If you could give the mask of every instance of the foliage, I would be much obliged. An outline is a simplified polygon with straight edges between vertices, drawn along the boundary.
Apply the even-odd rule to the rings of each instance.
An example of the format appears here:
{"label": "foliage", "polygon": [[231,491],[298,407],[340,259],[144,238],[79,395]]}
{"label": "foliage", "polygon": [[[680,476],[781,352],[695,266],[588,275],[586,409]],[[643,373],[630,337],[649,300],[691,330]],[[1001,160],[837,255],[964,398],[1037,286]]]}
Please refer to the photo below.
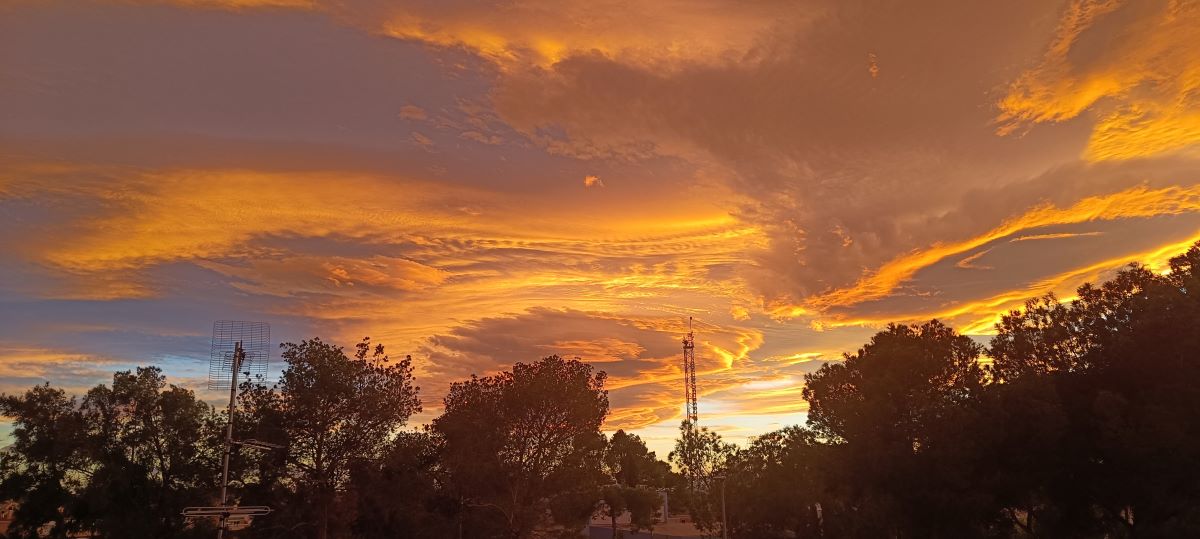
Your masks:
{"label": "foliage", "polygon": [[669,459],[687,483],[687,487],[677,501],[687,508],[695,523],[703,529],[710,531],[718,530],[720,526],[720,508],[719,489],[737,452],[736,446],[725,442],[720,435],[704,427],[697,427],[685,419],[680,425],[680,438],[676,440],[675,448],[669,455]]}
{"label": "foliage", "polygon": [[39,528],[49,526],[49,538],[66,537],[69,530],[68,517],[78,504],[78,492],[85,486],[89,465],[85,457],[85,426],[75,399],[68,397],[64,391],[45,384],[33,387],[22,396],[3,396],[0,400],[0,411],[14,421],[13,444],[3,453],[3,479],[0,483],[0,493],[18,504],[9,534],[16,537],[38,537]]}
{"label": "foliage", "polygon": [[[573,497],[600,484],[604,441],[599,429],[608,411],[608,394],[603,388],[607,376],[578,361],[551,356],[531,364],[517,363],[510,372],[454,383],[444,401],[446,411],[432,422],[432,430],[444,440],[444,462],[454,489],[473,508],[496,517],[505,537],[527,537],[546,525],[546,516],[556,497]],[[558,523],[572,526],[583,525],[583,521]]]}
{"label": "foliage", "polygon": [[645,486],[661,488],[668,486],[671,470],[667,464],[657,458],[654,452],[648,450],[643,440],[638,435],[619,430],[610,437],[604,456],[604,467],[614,483],[625,486]]}
{"label": "foliage", "polygon": [[440,465],[441,453],[440,440],[427,432],[402,432],[393,440],[378,460],[359,460],[351,469],[350,484],[344,505],[356,515],[351,532],[354,537],[364,539],[381,538],[427,538],[432,539],[454,536],[459,524],[474,525],[460,520],[463,515],[458,501],[441,488],[446,479],[445,469]]}
{"label": "foliage", "polygon": [[668,485],[671,474],[668,464],[657,459],[654,453],[648,449],[639,436],[618,430],[608,441],[603,460],[605,472],[612,482],[601,489],[600,498],[603,503],[603,514],[609,517],[614,537],[618,536],[616,519],[627,511],[630,515],[630,525],[633,530],[652,529],[656,519],[659,515],[662,498],[657,489]]}
{"label": "foliage", "polygon": [[811,430],[801,427],[789,427],[757,437],[747,448],[736,453],[729,462],[724,488],[731,535],[737,537],[774,538],[815,536],[819,530],[817,512],[817,504],[822,494],[821,474],[825,448]]}
{"label": "foliage", "polygon": [[[334,510],[340,493],[347,489],[353,465],[360,461],[375,461],[382,456],[394,434],[421,407],[412,373],[411,357],[392,362],[381,345],[373,345],[365,338],[357,344],[354,356],[347,357],[342,348],[314,339],[282,344],[281,356],[287,365],[278,383],[271,389],[248,385],[241,399],[250,427],[264,436],[254,437],[286,446],[284,466],[269,466],[251,489],[263,494],[274,493],[287,518],[282,529],[275,527],[273,534],[292,536],[302,532],[323,539],[329,535],[331,527],[348,527],[351,523],[334,517],[346,513]],[[283,520],[277,514],[272,520]]]}
{"label": "foliage", "polygon": [[213,473],[219,453],[220,422],[210,406],[196,399],[192,391],[167,384],[160,370],[152,367],[114,374],[112,387],[101,385],[91,389],[80,403],[48,385],[36,386],[21,397],[5,396],[0,402],[4,414],[15,419],[14,444],[3,456],[4,476],[0,488],[6,498],[16,501],[18,507],[9,535],[15,537],[39,537],[39,529],[50,537],[64,537],[77,532],[96,533],[103,537],[151,538],[197,536],[207,533],[207,527],[188,525],[179,514],[185,506],[193,505],[211,495],[217,483]]}

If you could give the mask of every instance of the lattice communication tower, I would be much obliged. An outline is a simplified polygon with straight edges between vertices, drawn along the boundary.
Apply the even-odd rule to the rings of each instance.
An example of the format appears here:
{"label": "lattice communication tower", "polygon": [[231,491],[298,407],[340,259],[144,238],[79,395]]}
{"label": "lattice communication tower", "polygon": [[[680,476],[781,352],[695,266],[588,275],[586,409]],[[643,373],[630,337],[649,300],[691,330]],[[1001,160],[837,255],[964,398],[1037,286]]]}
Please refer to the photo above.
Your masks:
{"label": "lattice communication tower", "polygon": [[687,337],[683,340],[683,361],[686,413],[686,418],[694,427],[698,420],[698,400],[696,378],[696,370],[694,336],[692,329],[692,318],[689,316]]}

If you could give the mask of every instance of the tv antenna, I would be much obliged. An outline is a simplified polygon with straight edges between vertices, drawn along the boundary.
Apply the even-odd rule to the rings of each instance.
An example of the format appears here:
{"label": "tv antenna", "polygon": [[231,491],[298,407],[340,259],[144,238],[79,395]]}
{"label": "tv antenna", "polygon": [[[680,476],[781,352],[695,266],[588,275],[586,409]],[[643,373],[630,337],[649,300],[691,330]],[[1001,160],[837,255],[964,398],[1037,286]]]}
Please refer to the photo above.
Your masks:
{"label": "tv antenna", "polygon": [[270,354],[270,325],[264,322],[256,322],[223,320],[214,322],[209,365],[208,389],[221,390],[236,388],[239,373],[243,374],[249,379],[265,380]]}
{"label": "tv antenna", "polygon": [[260,322],[222,320],[214,322],[210,353],[208,389],[229,390],[228,421],[222,464],[220,505],[207,507],[186,507],[182,513],[186,518],[205,518],[214,517],[219,519],[218,539],[222,539],[227,527],[234,524],[244,525],[250,517],[271,513],[271,508],[264,506],[228,506],[229,463],[234,446],[266,450],[282,449],[281,445],[255,440],[233,440],[239,374],[247,376],[247,380],[265,381],[270,353],[270,327],[268,323]]}

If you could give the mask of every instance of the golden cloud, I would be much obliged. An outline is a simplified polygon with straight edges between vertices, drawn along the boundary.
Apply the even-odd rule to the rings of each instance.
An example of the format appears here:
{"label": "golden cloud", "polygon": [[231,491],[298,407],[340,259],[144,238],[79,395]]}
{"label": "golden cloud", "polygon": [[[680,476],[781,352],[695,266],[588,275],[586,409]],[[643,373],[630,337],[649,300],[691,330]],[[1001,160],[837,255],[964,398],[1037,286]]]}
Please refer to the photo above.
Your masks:
{"label": "golden cloud", "polygon": [[[658,422],[678,420],[682,378],[681,365],[681,339],[688,329],[685,317],[533,308],[522,313],[481,319],[460,325],[442,334],[429,338],[419,355],[430,362],[424,367],[424,375],[436,388],[472,373],[484,374],[504,368],[516,361],[530,361],[550,353],[579,358],[608,373],[613,412],[608,424],[612,428],[637,428]],[[697,356],[703,395],[717,393],[766,368],[747,363],[749,353],[762,344],[762,335],[752,329],[708,322],[697,322],[698,338]]]}
{"label": "golden cloud", "polygon": [[1022,74],[1010,86],[1007,94],[999,103],[1000,134],[1007,134],[1035,123],[1068,121],[1094,109],[1098,118],[1083,156],[1092,161],[1145,157],[1192,149],[1200,140],[1200,35],[1195,30],[1200,24],[1200,6],[1192,2],[1125,2],[1118,0],[1074,0],[1066,9],[1056,34],[1040,64]]}
{"label": "golden cloud", "polygon": [[96,380],[102,380],[110,376],[112,367],[117,366],[117,362],[111,359],[82,353],[9,343],[0,343],[0,393],[16,393],[23,392],[36,383],[53,378],[56,386],[75,394],[81,394],[94,385]]}
{"label": "golden cloud", "polygon": [[[423,7],[412,6],[379,15],[383,20],[382,33],[397,38],[418,41],[440,47],[464,48],[505,68],[548,67],[572,55],[598,54],[632,64],[668,68],[681,63],[722,61],[743,59],[752,49],[760,35],[785,20],[812,16],[815,9],[779,11],[782,4],[763,2],[750,4],[723,0],[638,2],[626,0],[605,0],[597,2],[566,1],[551,4],[524,0],[502,4],[430,4]],[[632,19],[639,22],[634,27],[628,24]]]}
{"label": "golden cloud", "polygon": [[[885,297],[919,271],[952,256],[959,255],[1026,230],[1045,226],[1174,215],[1200,211],[1200,186],[1184,187],[1171,186],[1158,189],[1136,187],[1112,194],[1085,198],[1066,208],[1060,208],[1049,204],[1041,205],[1005,222],[981,235],[962,241],[951,243],[937,243],[930,247],[893,259],[851,286],[835,290],[810,298],[805,306],[822,311],[835,307],[844,307]],[[781,306],[777,311],[787,310],[787,306]]]}
{"label": "golden cloud", "polygon": [[198,8],[229,9],[265,8],[288,8],[318,11],[367,31],[444,48],[461,48],[490,61],[502,69],[535,67],[544,69],[572,55],[597,54],[638,65],[668,68],[684,63],[745,60],[761,35],[784,22],[812,18],[821,10],[811,6],[801,11],[775,1],[749,3],[720,0],[636,2],[631,0],[569,1],[550,3],[528,0],[499,3],[485,2],[449,2],[413,3],[397,6],[358,0],[338,2],[319,0],[140,0],[144,3],[166,3]]}
{"label": "golden cloud", "polygon": [[315,293],[356,294],[356,289],[367,294],[372,288],[387,291],[411,292],[437,287],[445,282],[449,274],[445,271],[402,258],[374,256],[359,259],[346,257],[288,256],[275,259],[255,259],[239,263],[225,263],[205,260],[197,261],[197,265],[237,279],[233,284],[236,288],[252,293],[287,297]]}
{"label": "golden cloud", "polygon": [[1183,240],[1171,242],[1147,250],[1123,254],[1079,267],[1040,279],[1026,286],[997,294],[981,299],[969,301],[949,307],[909,313],[892,313],[879,317],[833,317],[820,323],[826,328],[858,326],[879,327],[891,322],[908,322],[934,318],[949,322],[965,334],[985,335],[995,333],[994,325],[999,321],[1002,314],[1021,307],[1026,300],[1054,292],[1061,300],[1073,299],[1076,288],[1087,282],[1099,282],[1116,270],[1134,263],[1143,264],[1153,271],[1165,271],[1168,261],[1188,249],[1200,239],[1200,233]]}

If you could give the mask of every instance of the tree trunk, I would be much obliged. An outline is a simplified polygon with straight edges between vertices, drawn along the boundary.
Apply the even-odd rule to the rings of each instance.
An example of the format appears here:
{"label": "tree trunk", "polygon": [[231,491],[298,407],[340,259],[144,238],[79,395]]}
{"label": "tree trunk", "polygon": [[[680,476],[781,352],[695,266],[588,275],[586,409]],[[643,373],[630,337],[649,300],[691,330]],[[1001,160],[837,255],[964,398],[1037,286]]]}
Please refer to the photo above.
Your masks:
{"label": "tree trunk", "polygon": [[321,504],[319,520],[319,524],[317,529],[318,533],[318,539],[328,539],[329,511],[329,496],[323,494],[320,498]]}

